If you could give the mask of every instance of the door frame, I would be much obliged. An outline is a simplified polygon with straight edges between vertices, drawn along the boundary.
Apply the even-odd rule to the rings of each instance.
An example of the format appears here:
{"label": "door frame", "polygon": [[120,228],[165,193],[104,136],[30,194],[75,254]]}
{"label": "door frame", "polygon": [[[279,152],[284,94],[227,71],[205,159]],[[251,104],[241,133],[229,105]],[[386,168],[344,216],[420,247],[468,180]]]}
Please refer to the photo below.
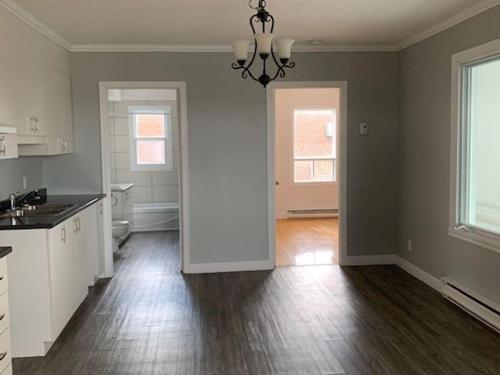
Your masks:
{"label": "door frame", "polygon": [[173,89],[177,90],[179,102],[178,114],[179,120],[179,147],[180,155],[179,186],[180,245],[181,263],[181,272],[185,270],[190,261],[190,237],[189,214],[190,210],[189,191],[189,164],[188,141],[187,98],[186,82],[182,81],[100,81],[99,86],[101,134],[102,190],[106,195],[103,206],[104,230],[105,236],[104,277],[112,277],[113,273],[112,219],[111,212],[111,177],[109,155],[110,146],[109,141],[109,116],[108,97],[107,93],[109,89]]}
{"label": "door frame", "polygon": [[275,114],[276,110],[275,105],[276,90],[281,89],[297,89],[332,88],[340,90],[339,104],[339,129],[338,156],[340,160],[337,164],[338,187],[339,221],[339,265],[345,264],[347,259],[347,121],[348,81],[289,81],[287,82],[274,82],[269,85],[266,90],[267,98],[267,162],[268,218],[268,247],[269,261],[275,268],[276,264],[276,240],[275,175]]}

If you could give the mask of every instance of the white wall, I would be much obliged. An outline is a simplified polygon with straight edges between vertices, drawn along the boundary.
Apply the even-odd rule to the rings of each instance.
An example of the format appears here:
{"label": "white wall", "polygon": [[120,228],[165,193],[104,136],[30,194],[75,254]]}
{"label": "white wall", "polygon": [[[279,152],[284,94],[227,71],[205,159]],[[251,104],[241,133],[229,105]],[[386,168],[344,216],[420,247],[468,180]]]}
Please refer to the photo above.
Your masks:
{"label": "white wall", "polygon": [[338,125],[339,107],[339,89],[280,89],[276,91],[275,115],[276,119],[276,137],[275,162],[276,180],[280,182],[276,189],[276,217],[285,218],[288,210],[311,209],[338,209],[338,192],[337,183],[327,183],[297,184],[293,182],[293,121],[294,109],[301,108],[307,108],[336,109]]}
{"label": "white wall", "polygon": [[[500,6],[497,6],[400,52],[399,81],[398,164],[399,193],[398,238],[399,256],[437,277],[447,276],[500,304],[500,254],[452,237],[448,235],[450,201],[449,197],[450,151],[451,62],[453,54],[500,38]],[[413,242],[412,252],[407,251],[407,242],[410,238]],[[387,217],[379,213],[379,220],[383,222]]]}

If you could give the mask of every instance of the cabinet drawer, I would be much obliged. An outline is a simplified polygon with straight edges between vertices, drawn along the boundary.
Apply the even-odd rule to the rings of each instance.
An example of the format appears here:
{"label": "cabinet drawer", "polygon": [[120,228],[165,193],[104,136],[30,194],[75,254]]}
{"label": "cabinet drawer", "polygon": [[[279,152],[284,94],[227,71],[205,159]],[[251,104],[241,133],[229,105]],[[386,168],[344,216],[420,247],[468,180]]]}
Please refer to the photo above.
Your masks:
{"label": "cabinet drawer", "polygon": [[10,363],[1,374],[2,375],[11,375],[13,374],[12,370],[12,366]]}
{"label": "cabinet drawer", "polygon": [[8,365],[10,365],[11,361],[11,348],[10,333],[10,329],[6,329],[1,335],[0,333],[0,372],[5,370]]}
{"label": "cabinet drawer", "polygon": [[6,257],[5,257],[1,259],[0,260],[0,294],[2,294],[8,290],[7,263]]}
{"label": "cabinet drawer", "polygon": [[10,323],[9,305],[8,302],[8,292],[3,293],[5,294],[0,295],[0,333],[4,331],[5,329],[9,327]]}

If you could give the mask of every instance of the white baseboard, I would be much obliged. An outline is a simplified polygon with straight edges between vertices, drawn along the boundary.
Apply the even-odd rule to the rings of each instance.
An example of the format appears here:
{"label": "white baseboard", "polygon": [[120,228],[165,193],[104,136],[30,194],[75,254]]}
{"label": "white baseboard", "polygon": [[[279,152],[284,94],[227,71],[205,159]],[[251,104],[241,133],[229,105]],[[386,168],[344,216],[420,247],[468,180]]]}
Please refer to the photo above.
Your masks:
{"label": "white baseboard", "polygon": [[286,211],[284,212],[276,212],[275,218],[278,219],[287,219],[287,215]]}
{"label": "white baseboard", "polygon": [[442,292],[444,285],[442,281],[438,278],[432,275],[411,263],[401,257],[396,256],[396,260],[395,264],[402,269],[413,276],[426,284],[440,293]]}
{"label": "white baseboard", "polygon": [[271,261],[265,260],[267,261],[256,261],[238,262],[216,263],[200,263],[190,264],[185,267],[184,272],[186,274],[208,273],[231,272],[251,271],[270,270],[274,269],[274,265]]}
{"label": "white baseboard", "polygon": [[384,255],[362,256],[348,256],[343,258],[341,265],[344,266],[356,266],[379,265],[388,265],[396,263],[396,255],[392,254],[388,254]]}

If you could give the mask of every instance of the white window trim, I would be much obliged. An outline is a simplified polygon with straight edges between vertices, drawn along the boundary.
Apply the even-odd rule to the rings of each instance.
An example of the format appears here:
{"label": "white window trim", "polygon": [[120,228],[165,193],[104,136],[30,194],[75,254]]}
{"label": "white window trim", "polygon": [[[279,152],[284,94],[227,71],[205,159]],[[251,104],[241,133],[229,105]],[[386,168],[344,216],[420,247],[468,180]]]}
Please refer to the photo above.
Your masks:
{"label": "white window trim", "polygon": [[[173,147],[172,120],[170,117],[172,112],[170,106],[129,106],[130,152],[130,165],[131,171],[169,171],[173,170]],[[137,164],[137,155],[135,116],[137,114],[143,114],[141,113],[152,114],[163,114],[165,118],[166,137],[160,139],[165,139],[165,155],[166,164],[145,164],[143,165]]]}
{"label": "white window trim", "polygon": [[[291,151],[291,181],[292,185],[304,185],[308,186],[312,185],[316,186],[325,185],[336,185],[338,177],[338,166],[337,164],[338,158],[295,158],[295,142],[295,127],[292,123],[292,127],[291,136],[292,137],[291,144],[292,144]],[[294,168],[296,159],[298,161],[302,160],[306,161],[323,160],[333,160],[334,164],[334,181],[295,181],[295,168]],[[338,153],[338,138],[339,134],[338,119],[338,109],[326,106],[311,105],[309,106],[301,106],[293,108],[293,112],[298,111],[318,110],[319,111],[333,111],[335,115],[336,127],[335,125],[336,135],[336,150]]]}
{"label": "white window trim", "polygon": [[472,226],[462,224],[461,213],[465,208],[459,207],[460,203],[460,188],[463,184],[461,178],[460,169],[463,157],[462,150],[459,146],[463,140],[461,136],[461,129],[465,126],[464,122],[465,114],[464,99],[466,95],[463,90],[464,87],[465,69],[469,66],[488,59],[500,54],[500,39],[488,43],[456,54],[452,56],[451,120],[450,167],[450,224],[448,232],[450,236],[454,237],[487,249],[500,253],[500,235]]}

